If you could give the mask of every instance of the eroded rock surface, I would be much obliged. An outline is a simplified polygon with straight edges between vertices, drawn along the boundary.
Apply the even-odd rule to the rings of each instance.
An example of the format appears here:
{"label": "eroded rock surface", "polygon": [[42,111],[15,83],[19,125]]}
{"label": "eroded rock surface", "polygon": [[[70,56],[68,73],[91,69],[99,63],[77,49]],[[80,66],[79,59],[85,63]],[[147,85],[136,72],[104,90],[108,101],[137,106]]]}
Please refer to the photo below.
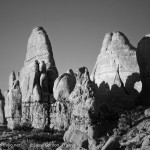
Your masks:
{"label": "eroded rock surface", "polygon": [[132,108],[135,104],[135,100],[138,96],[140,91],[141,91],[141,85],[139,71],[139,67],[136,58],[136,50],[129,42],[129,41],[123,33],[119,32],[112,32],[114,33],[109,33],[105,36],[100,53],[97,59],[95,66],[91,75],[91,80],[95,82],[99,88],[99,93],[102,104],[103,102],[102,108],[104,112],[104,114],[109,114],[113,112],[119,111],[119,109],[128,109]]}
{"label": "eroded rock surface", "polygon": [[50,113],[50,117],[51,123],[50,127],[59,130],[67,130],[68,126],[69,127],[71,119],[71,105],[69,99],[68,99],[75,86],[76,80],[76,78],[74,72],[70,69],[68,72],[61,75],[55,80],[54,85],[53,91],[54,97],[56,101],[56,102],[51,105],[52,108]]}
{"label": "eroded rock surface", "polygon": [[56,68],[52,50],[51,44],[48,38],[48,36],[44,29],[41,27],[37,27],[35,28],[34,28],[30,36],[28,41],[26,58],[24,64],[24,65],[20,73],[20,84],[22,96],[22,121],[23,123],[30,122],[31,126],[35,128],[43,128],[47,126],[48,126],[49,121],[49,113],[48,115],[50,104],[50,98],[53,91],[52,92],[54,82],[58,75],[57,69]]}
{"label": "eroded rock surface", "polygon": [[[51,44],[48,38],[48,36],[44,29],[41,27],[35,27],[32,32],[30,36],[28,41],[26,58],[24,62],[24,65],[19,73],[17,77],[16,76],[14,72],[11,73],[9,79],[9,91],[4,95],[6,95],[5,102],[6,100],[5,108],[6,116],[8,123],[8,127],[11,128],[15,128],[14,122],[14,118],[18,118],[22,120],[17,122],[22,126],[26,125],[30,127],[44,129],[42,128],[48,127],[50,123],[49,112],[51,102],[52,98],[54,81],[58,77],[58,73],[53,56],[53,54]],[[19,114],[19,117],[16,117],[17,114]]]}
{"label": "eroded rock surface", "polygon": [[[75,89],[73,90],[69,97],[69,101],[72,103],[71,124],[66,132],[64,136],[64,141],[66,142],[70,142],[78,147],[86,146],[85,147],[87,148],[90,144],[90,146],[95,142],[94,139],[96,138],[94,132],[95,134],[98,130],[99,129],[93,126],[98,126],[99,119],[100,115],[100,108],[98,96],[98,91],[97,87],[90,79],[88,70],[84,67],[81,68],[80,67],[77,73]],[[83,145],[84,142],[84,146]]]}
{"label": "eroded rock surface", "polygon": [[22,97],[20,89],[20,86],[19,77],[16,78],[14,71],[10,74],[9,81],[9,90],[5,92],[5,115],[7,123],[7,126],[9,129],[13,129],[19,127],[21,124],[22,111],[21,109],[22,99],[21,99]]}

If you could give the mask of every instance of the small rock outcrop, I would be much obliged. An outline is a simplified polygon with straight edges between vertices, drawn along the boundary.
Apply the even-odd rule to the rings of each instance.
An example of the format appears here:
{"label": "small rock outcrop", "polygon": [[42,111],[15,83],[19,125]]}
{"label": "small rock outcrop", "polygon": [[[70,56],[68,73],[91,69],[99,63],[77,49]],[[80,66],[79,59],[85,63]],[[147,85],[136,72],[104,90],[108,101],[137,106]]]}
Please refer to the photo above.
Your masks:
{"label": "small rock outcrop", "polygon": [[70,94],[74,88],[76,81],[74,72],[70,69],[68,72],[68,73],[63,74],[58,77],[55,81],[53,89],[54,97],[57,101],[64,101],[62,100],[66,101],[67,100],[68,102],[68,98]]}
{"label": "small rock outcrop", "polygon": [[105,36],[100,53],[97,59],[95,66],[91,75],[91,80],[95,82],[99,88],[99,94],[101,101],[102,105],[102,109],[100,109],[104,111],[104,114],[110,114],[113,112],[119,111],[119,109],[128,109],[132,108],[135,104],[135,100],[138,96],[140,91],[141,91],[141,84],[139,72],[139,67],[136,58],[136,50],[129,42],[129,41],[123,33],[119,32],[112,32],[114,33],[109,33]]}
{"label": "small rock outcrop", "polygon": [[56,101],[51,105],[50,120],[50,128],[53,128],[59,130],[67,130],[70,124],[71,118],[71,109],[69,99],[68,99],[75,86],[76,82],[76,78],[74,72],[70,69],[68,72],[61,75],[55,80],[53,90],[53,94]]}
{"label": "small rock outcrop", "polygon": [[95,142],[96,134],[93,134],[99,131],[98,130],[98,124],[100,116],[100,108],[98,96],[98,91],[97,87],[90,79],[88,70],[84,67],[81,68],[80,67],[77,73],[75,89],[73,90],[69,97],[69,100],[72,105],[72,109],[71,118],[72,118],[71,123],[68,130],[65,132],[64,139],[65,142],[70,142],[73,144],[78,145],[76,146],[81,147],[83,146],[82,144],[84,143],[86,147],[90,145],[91,146]]}
{"label": "small rock outcrop", "polygon": [[142,90],[141,94],[142,98],[142,103],[145,105],[150,105],[150,96],[149,92],[150,86],[150,58],[149,60],[150,54],[150,35],[147,35],[141,39],[138,44],[137,49],[137,58],[140,70],[140,74],[142,83],[143,87],[142,85]]}
{"label": "small rock outcrop", "polygon": [[9,77],[9,90],[5,92],[5,115],[7,123],[7,127],[10,129],[13,129],[19,127],[21,124],[21,119],[22,115],[21,104],[22,97],[20,89],[20,86],[19,77],[16,78],[16,76],[14,72],[15,71],[11,72],[10,76]]}

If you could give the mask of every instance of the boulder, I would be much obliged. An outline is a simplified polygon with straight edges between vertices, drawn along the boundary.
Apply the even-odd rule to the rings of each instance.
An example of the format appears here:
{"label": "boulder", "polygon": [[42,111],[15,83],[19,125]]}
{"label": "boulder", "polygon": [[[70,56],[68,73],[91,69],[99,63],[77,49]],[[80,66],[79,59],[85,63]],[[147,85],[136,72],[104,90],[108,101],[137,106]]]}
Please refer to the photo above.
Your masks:
{"label": "boulder", "polygon": [[136,57],[136,50],[137,49],[132,46],[127,38],[123,33],[119,32],[114,32],[112,33],[107,33],[104,39],[100,53],[97,58],[97,60],[92,73],[91,76],[91,80],[96,83],[99,89],[99,96],[101,101],[101,105],[103,109],[105,106],[105,110],[100,113],[106,114],[110,114],[118,112],[121,109],[131,109],[135,104],[135,99],[138,97],[141,90],[141,84],[139,72],[139,68]]}
{"label": "boulder", "polygon": [[150,35],[147,35],[141,39],[138,44],[137,49],[137,59],[139,66],[140,70],[140,74],[142,83],[142,104],[149,105],[150,105],[150,96],[149,92],[150,84],[150,58],[149,60],[150,54],[150,50],[149,52],[150,46]]}
{"label": "boulder", "polygon": [[65,101],[67,100],[68,102],[68,98],[70,94],[73,90],[75,86],[76,80],[74,72],[70,69],[68,72],[68,73],[63,74],[58,77],[55,81],[53,89],[54,97],[57,101]]}
{"label": "boulder", "polygon": [[53,89],[54,97],[56,101],[56,102],[51,105],[50,120],[51,120],[50,127],[58,130],[62,130],[66,131],[68,128],[70,124],[71,118],[71,105],[68,99],[70,94],[73,90],[75,86],[76,80],[75,75],[71,69],[68,72],[61,75],[55,80]]}

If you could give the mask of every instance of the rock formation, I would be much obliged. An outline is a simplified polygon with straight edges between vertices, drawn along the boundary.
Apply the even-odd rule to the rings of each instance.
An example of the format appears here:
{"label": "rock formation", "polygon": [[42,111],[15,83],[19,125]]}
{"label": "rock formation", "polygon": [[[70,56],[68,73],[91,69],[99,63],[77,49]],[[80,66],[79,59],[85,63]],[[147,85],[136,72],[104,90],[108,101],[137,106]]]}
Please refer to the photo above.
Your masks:
{"label": "rock formation", "polygon": [[38,27],[34,28],[30,36],[28,41],[26,58],[24,64],[24,65],[19,74],[19,77],[16,77],[14,72],[11,73],[9,79],[9,89],[8,93],[6,92],[5,96],[6,94],[5,102],[6,100],[5,109],[6,116],[8,123],[8,127],[13,129],[14,128],[15,128],[14,122],[14,118],[19,114],[20,121],[18,121],[18,124],[22,126],[26,125],[30,127],[44,129],[42,128],[48,127],[50,122],[49,119],[49,114],[50,104],[52,99],[53,89],[54,82],[58,75],[58,73],[53,56],[52,48],[50,42],[48,38],[48,36],[45,31],[42,27]]}
{"label": "rock formation", "polygon": [[55,80],[53,90],[54,97],[56,101],[57,102],[53,103],[51,107],[52,107],[50,114],[50,118],[51,122],[50,128],[53,128],[59,130],[65,130],[69,127],[71,119],[71,109],[69,99],[68,99],[70,94],[73,90],[75,86],[76,80],[74,72],[70,69],[68,72],[61,75]]}
{"label": "rock formation", "polygon": [[21,119],[22,115],[21,110],[21,97],[22,99],[20,88],[19,78],[16,79],[16,77],[14,71],[12,72],[11,73],[9,77],[9,90],[5,92],[5,115],[7,123],[7,127],[11,129],[13,129],[19,127],[21,123]]}
{"label": "rock formation", "polygon": [[70,69],[68,72],[68,73],[63,74],[58,77],[55,81],[53,90],[54,94],[54,98],[58,101],[65,101],[67,100],[68,102],[68,98],[70,94],[74,88],[76,81],[74,72]]}
{"label": "rock formation", "polygon": [[138,44],[137,49],[137,59],[139,64],[140,72],[141,79],[143,87],[142,85],[142,103],[146,105],[150,105],[150,96],[149,92],[150,86],[150,58],[149,60],[150,54],[150,35],[146,35],[146,36],[142,38]]}
{"label": "rock formation", "polygon": [[[123,33],[119,32],[112,32],[114,33],[109,33],[105,36],[100,53],[97,59],[95,66],[91,75],[91,80],[95,82],[99,88],[99,94],[102,105],[102,109],[101,109],[106,116],[106,114],[110,114],[113,112],[119,111],[119,109],[127,109],[132,108],[135,104],[135,100],[139,94],[139,92],[141,89],[141,85],[139,71],[139,67],[136,58],[136,49],[131,45],[126,37]],[[136,83],[139,82],[138,84]]]}
{"label": "rock formation", "polygon": [[26,58],[24,64],[24,65],[20,73],[20,85],[22,96],[22,122],[25,123],[30,122],[31,126],[35,128],[45,128],[49,123],[49,117],[48,110],[50,106],[50,95],[54,92],[52,91],[53,87],[54,81],[57,78],[58,74],[53,56],[53,54],[50,41],[49,42],[48,36],[45,31],[42,27],[38,27],[34,28],[30,36],[28,41]]}
{"label": "rock formation", "polygon": [[66,142],[70,142],[80,147],[81,147],[83,143],[86,143],[86,146],[90,145],[90,146],[94,144],[96,136],[96,134],[92,134],[98,132],[98,124],[100,116],[100,108],[98,96],[98,90],[96,86],[90,79],[88,70],[84,67],[81,68],[79,68],[76,79],[76,84],[74,89],[70,95],[69,98],[70,103],[72,103],[72,109],[71,118],[72,118],[70,127],[69,128],[66,132],[64,136],[64,141]]}
{"label": "rock formation", "polygon": [[6,123],[5,120],[4,107],[4,102],[5,104],[4,99],[4,98],[1,92],[1,89],[0,91],[0,126],[4,125]]}

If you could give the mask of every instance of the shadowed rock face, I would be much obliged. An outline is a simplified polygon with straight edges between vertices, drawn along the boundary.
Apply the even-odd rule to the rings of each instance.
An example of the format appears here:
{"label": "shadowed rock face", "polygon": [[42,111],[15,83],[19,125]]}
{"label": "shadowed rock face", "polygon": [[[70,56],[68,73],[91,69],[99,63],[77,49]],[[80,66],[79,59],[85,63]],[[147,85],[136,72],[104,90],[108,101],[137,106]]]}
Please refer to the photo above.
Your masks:
{"label": "shadowed rock face", "polygon": [[146,105],[150,105],[150,96],[149,92],[150,86],[150,35],[147,35],[141,39],[138,44],[137,49],[137,58],[140,69],[140,72],[142,84],[143,85],[142,88],[142,103]]}
{"label": "shadowed rock face", "polygon": [[4,98],[1,92],[1,89],[0,92],[0,125],[2,125],[6,123],[5,120],[4,106],[5,100],[4,102]]}
{"label": "shadowed rock face", "polygon": [[101,102],[115,104],[116,106],[111,105],[112,109],[114,107],[124,107],[128,109],[134,105],[134,99],[136,99],[141,88],[141,83],[135,85],[135,83],[140,81],[139,68],[136,58],[136,50],[129,42],[129,41],[123,33],[119,32],[112,32],[114,33],[109,33],[105,36],[100,53],[98,57],[92,73],[91,76],[91,80],[95,82],[98,85]]}

